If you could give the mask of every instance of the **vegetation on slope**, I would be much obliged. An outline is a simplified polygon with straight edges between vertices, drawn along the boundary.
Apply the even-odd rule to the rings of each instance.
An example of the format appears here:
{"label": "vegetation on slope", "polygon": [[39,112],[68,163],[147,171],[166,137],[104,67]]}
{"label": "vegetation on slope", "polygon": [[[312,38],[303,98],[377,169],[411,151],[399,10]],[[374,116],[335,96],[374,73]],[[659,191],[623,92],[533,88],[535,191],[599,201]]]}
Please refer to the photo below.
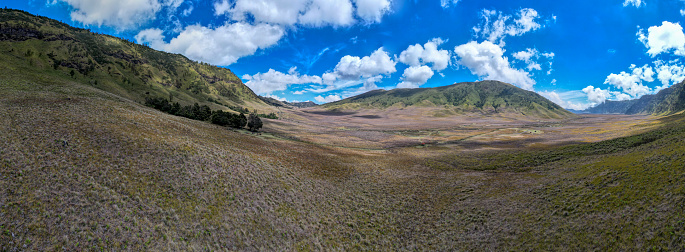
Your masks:
{"label": "vegetation on slope", "polygon": [[[0,166],[0,250],[338,250],[575,250],[682,250],[685,246],[685,143],[685,115],[677,115],[662,119],[662,128],[633,137],[553,149],[484,154],[434,147],[397,149],[389,152],[329,148],[290,141],[256,137],[198,121],[164,114],[121,97],[73,81],[69,76],[30,72],[20,66],[10,71],[2,66],[0,80]],[[479,160],[492,171],[479,171],[481,165],[471,166],[469,160]],[[434,153],[446,153],[445,158],[435,157]]]}
{"label": "vegetation on slope", "polygon": [[481,82],[460,83],[448,86],[429,88],[382,90],[377,90],[324,105],[327,109],[364,108],[376,108],[383,109],[394,106],[429,106],[451,108],[457,113],[472,112],[478,112],[486,114],[495,113],[513,113],[548,118],[561,118],[571,116],[571,113],[534,92],[526,91],[512,85],[496,81],[479,81]]}
{"label": "vegetation on slope", "polygon": [[298,108],[305,108],[317,106],[317,104],[311,101],[303,102],[292,102],[282,101],[269,97],[259,96],[260,99],[266,103],[272,106],[277,107]]}
{"label": "vegetation on slope", "polygon": [[142,103],[147,96],[167,97],[174,102],[179,102],[183,105],[191,105],[195,103],[227,106],[240,106],[254,109],[268,107],[246,86],[230,70],[192,61],[181,55],[162,52],[111,36],[93,33],[87,30],[75,28],[48,18],[36,16],[19,10],[1,9],[0,15],[0,54],[3,58],[2,64],[16,63],[30,66],[29,71],[51,71],[74,80]]}

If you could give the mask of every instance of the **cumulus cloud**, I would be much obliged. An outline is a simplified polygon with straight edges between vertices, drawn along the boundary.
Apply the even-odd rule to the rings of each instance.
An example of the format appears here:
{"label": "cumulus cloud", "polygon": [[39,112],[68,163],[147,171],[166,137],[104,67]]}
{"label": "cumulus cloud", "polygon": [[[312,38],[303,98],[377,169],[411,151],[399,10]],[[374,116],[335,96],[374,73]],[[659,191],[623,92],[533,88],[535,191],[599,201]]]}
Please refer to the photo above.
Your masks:
{"label": "cumulus cloud", "polygon": [[223,0],[214,3],[215,15],[228,15],[233,21],[245,21],[251,18],[256,23],[265,23],[283,25],[289,26],[294,25],[301,25],[317,27],[328,26],[349,26],[356,23],[355,15],[366,23],[375,23],[380,22],[383,16],[390,12],[390,0],[349,0]]}
{"label": "cumulus cloud", "polygon": [[445,42],[438,37],[427,42],[423,46],[419,44],[411,45],[399,55],[399,61],[410,66],[417,66],[431,64],[431,69],[438,71],[444,70],[450,64],[450,53],[446,50],[439,50],[438,46]]}
{"label": "cumulus cloud", "polygon": [[647,36],[641,28],[637,34],[638,38],[648,49],[647,53],[652,57],[654,57],[659,54],[664,53],[672,52],[676,55],[685,56],[685,35],[682,26],[678,23],[671,23],[667,21],[663,21],[661,26],[653,26],[647,29]]}
{"label": "cumulus cloud", "polygon": [[634,6],[638,8],[647,4],[641,0],[625,0],[623,4],[624,7],[631,5]]}
{"label": "cumulus cloud", "polygon": [[314,98],[317,102],[324,103],[334,102],[337,101],[341,100],[341,97],[338,95],[329,95],[325,97],[324,97],[320,95]]}
{"label": "cumulus cloud", "polygon": [[652,67],[645,65],[642,67],[636,67],[635,65],[631,65],[632,73],[622,72],[618,74],[610,74],[606,79],[604,83],[609,84],[621,89],[625,93],[629,95],[633,98],[638,98],[642,96],[651,92],[650,88],[642,84],[643,81],[651,82],[655,81],[653,77],[655,73],[652,68]]}
{"label": "cumulus cloud", "polygon": [[347,0],[313,0],[307,7],[306,12],[299,16],[299,22],[302,24],[320,27],[328,25],[339,26],[348,26],[354,23],[353,12],[353,5]]}
{"label": "cumulus cloud", "polygon": [[676,62],[665,63],[660,61],[656,61],[656,67],[655,67],[657,75],[657,79],[661,82],[662,86],[656,88],[655,93],[661,90],[669,87],[673,84],[682,82],[685,78],[685,66]]}
{"label": "cumulus cloud", "polygon": [[110,26],[123,30],[135,28],[142,24],[154,19],[157,13],[161,10],[163,6],[168,6],[176,8],[181,4],[176,1],[164,1],[161,3],[157,0],[58,0],[70,5],[73,9],[70,15],[72,20],[80,22],[87,25]]}
{"label": "cumulus cloud", "polygon": [[368,23],[380,23],[381,19],[384,14],[390,11],[390,6],[391,2],[388,0],[354,0],[357,10],[357,15],[363,20]]}
{"label": "cumulus cloud", "polygon": [[536,10],[529,8],[519,10],[515,17],[510,15],[504,15],[500,12],[493,10],[482,10],[481,15],[482,23],[472,29],[475,31],[477,37],[484,38],[492,42],[497,42],[502,45],[504,45],[504,40],[506,36],[520,36],[526,33],[537,30],[542,27],[536,20],[541,18]]}
{"label": "cumulus cloud", "polygon": [[241,79],[247,80],[245,84],[258,94],[269,94],[275,91],[279,91],[286,90],[289,86],[297,84],[306,84],[310,83],[317,84],[322,84],[322,79],[318,76],[300,75],[295,67],[292,67],[286,74],[272,69],[265,73],[259,73],[252,75],[245,74]]}
{"label": "cumulus cloud", "polygon": [[576,91],[573,91],[558,93],[555,91],[542,91],[536,92],[556,104],[566,109],[583,110],[588,108],[594,104],[582,103],[574,103],[568,99],[578,98],[578,95],[584,93]]}
{"label": "cumulus cloud", "polygon": [[252,25],[244,22],[228,24],[214,28],[209,28],[198,25],[187,26],[177,37],[171,39],[169,43],[164,42],[164,37],[161,30],[157,29],[149,29],[139,32],[135,37],[138,43],[149,43],[151,47],[160,50],[176,53],[180,53],[192,59],[217,65],[227,66],[234,63],[240,58],[254,54],[257,50],[267,48],[276,44],[284,35],[284,29],[280,26],[265,24]]}
{"label": "cumulus cloud", "polygon": [[589,101],[596,105],[596,104],[600,104],[604,102],[609,98],[611,94],[608,90],[603,90],[599,88],[595,88],[594,86],[587,86],[586,88],[582,89],[582,92],[586,93],[587,96]]}
{"label": "cumulus cloud", "polygon": [[526,71],[516,69],[511,67],[508,58],[503,56],[504,51],[500,46],[496,45],[489,41],[485,41],[481,43],[472,42],[455,47],[454,51],[458,58],[458,64],[467,68],[474,74],[478,76],[482,79],[502,81],[516,85],[527,90],[532,90],[535,82]]}
{"label": "cumulus cloud", "polygon": [[350,81],[353,83],[365,83],[365,85],[371,85],[381,80],[383,75],[387,75],[396,72],[396,63],[382,47],[375,51],[369,56],[360,57],[347,55],[341,58],[332,72],[325,73],[322,77],[325,84],[329,85],[333,85],[337,82],[342,81]]}
{"label": "cumulus cloud", "polygon": [[427,66],[409,66],[404,72],[401,78],[401,82],[397,85],[397,88],[417,88],[422,85],[426,83],[434,74],[433,70]]}

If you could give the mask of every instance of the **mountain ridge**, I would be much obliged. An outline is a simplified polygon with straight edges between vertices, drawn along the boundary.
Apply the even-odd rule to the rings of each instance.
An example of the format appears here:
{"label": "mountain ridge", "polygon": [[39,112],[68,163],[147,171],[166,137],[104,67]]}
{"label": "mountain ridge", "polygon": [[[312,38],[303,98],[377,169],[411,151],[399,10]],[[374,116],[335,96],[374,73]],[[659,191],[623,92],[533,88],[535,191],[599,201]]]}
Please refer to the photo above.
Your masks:
{"label": "mountain ridge", "polygon": [[155,50],[145,45],[139,45],[127,40],[108,35],[94,33],[87,29],[76,28],[50,18],[35,15],[20,10],[0,9],[0,44],[4,49],[0,51],[0,56],[4,57],[6,63],[10,60],[33,67],[37,71],[46,72],[60,78],[69,77],[74,80],[142,103],[147,97],[162,97],[183,104],[204,103],[216,108],[229,109],[237,107],[244,107],[252,109],[269,110],[270,106],[265,103],[229,69],[193,61],[184,56]]}
{"label": "mountain ridge", "polygon": [[621,101],[607,101],[594,107],[589,108],[579,112],[581,113],[600,114],[625,114],[632,115],[636,114],[649,115],[670,115],[685,110],[685,91],[683,90],[685,87],[685,80],[668,88],[659,91],[657,94],[645,95],[638,99]]}
{"label": "mountain ridge", "polygon": [[481,81],[477,82],[463,82],[441,87],[429,88],[382,90],[373,90],[369,92],[334,102],[325,104],[321,106],[330,110],[345,110],[367,108],[385,109],[395,106],[405,107],[418,106],[438,107],[452,111],[457,114],[474,112],[486,115],[493,114],[508,113],[545,118],[563,118],[572,116],[573,114],[536,93],[524,90],[509,84],[497,81]]}

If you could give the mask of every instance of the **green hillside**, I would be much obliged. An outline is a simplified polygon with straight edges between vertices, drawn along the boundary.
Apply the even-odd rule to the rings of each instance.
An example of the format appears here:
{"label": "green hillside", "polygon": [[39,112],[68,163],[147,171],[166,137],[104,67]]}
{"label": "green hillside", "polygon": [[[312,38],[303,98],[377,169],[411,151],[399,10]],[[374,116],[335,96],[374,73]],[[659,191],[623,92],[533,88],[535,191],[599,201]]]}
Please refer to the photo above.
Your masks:
{"label": "green hillside", "polygon": [[4,71],[35,71],[48,74],[58,78],[67,77],[79,82],[140,102],[144,101],[146,97],[162,97],[182,104],[205,103],[220,108],[236,106],[258,109],[268,108],[237,76],[227,69],[193,61],[181,55],[162,52],[111,36],[93,33],[88,30],[74,28],[52,19],[32,15],[23,11],[3,9],[0,13],[0,59]]}
{"label": "green hillside", "polygon": [[448,108],[457,113],[472,112],[478,112],[486,114],[499,113],[511,113],[548,118],[561,118],[571,116],[572,113],[551,102],[538,94],[518,88],[512,85],[496,81],[482,81],[478,82],[469,82],[434,88],[401,89],[387,90],[376,90],[328,104],[322,105],[329,109],[340,109],[373,108],[383,109],[394,106],[431,106]]}

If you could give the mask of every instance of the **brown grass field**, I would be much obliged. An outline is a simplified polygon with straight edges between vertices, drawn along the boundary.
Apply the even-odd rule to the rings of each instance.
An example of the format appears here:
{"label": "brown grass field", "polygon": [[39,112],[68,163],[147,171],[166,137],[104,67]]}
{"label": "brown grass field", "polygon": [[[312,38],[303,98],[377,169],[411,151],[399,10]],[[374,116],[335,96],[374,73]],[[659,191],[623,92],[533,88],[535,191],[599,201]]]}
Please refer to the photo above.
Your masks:
{"label": "brown grass field", "polygon": [[165,250],[200,251],[228,250],[251,251],[303,251],[512,250],[618,250],[685,250],[685,136],[685,117],[617,116],[586,116],[558,121],[541,121],[504,116],[487,118],[476,115],[441,117],[416,117],[429,111],[392,111],[380,115],[375,111],[335,113],[314,109],[282,111],[280,120],[265,120],[264,133],[257,135],[165,114],[116,95],[53,76],[22,76],[19,71],[1,76],[0,80],[0,251]]}

